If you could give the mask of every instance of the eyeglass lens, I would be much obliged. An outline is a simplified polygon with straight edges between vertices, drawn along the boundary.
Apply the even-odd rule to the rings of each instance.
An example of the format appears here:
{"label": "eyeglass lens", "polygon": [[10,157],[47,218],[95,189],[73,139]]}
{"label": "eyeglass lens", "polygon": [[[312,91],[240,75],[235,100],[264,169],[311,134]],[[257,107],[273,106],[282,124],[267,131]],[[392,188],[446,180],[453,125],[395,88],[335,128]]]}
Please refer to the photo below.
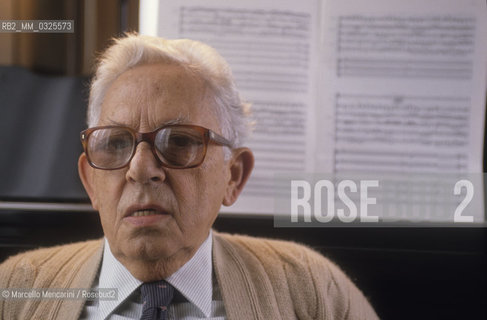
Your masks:
{"label": "eyeglass lens", "polygon": [[[165,164],[174,167],[183,168],[193,166],[201,162],[205,152],[205,142],[204,135],[200,132],[191,128],[183,127],[167,127],[158,131],[154,140],[154,148],[159,159]],[[125,128],[101,128],[92,132],[88,140],[88,152],[90,161],[97,167],[106,169],[123,167],[129,162],[135,151],[135,137],[133,133]]]}

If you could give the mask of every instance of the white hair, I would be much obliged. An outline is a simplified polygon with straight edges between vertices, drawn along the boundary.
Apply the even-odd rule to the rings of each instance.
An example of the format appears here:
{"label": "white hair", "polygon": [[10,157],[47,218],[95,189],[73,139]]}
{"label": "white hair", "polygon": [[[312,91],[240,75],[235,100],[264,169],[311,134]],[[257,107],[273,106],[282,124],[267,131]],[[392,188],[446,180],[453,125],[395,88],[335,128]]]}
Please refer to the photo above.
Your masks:
{"label": "white hair", "polygon": [[229,65],[217,51],[211,47],[200,42],[187,39],[170,40],[131,33],[122,38],[116,39],[113,45],[106,50],[101,57],[91,85],[87,117],[88,126],[92,127],[98,124],[101,112],[101,106],[108,88],[121,74],[129,69],[138,65],[154,63],[175,63],[189,70],[194,72],[204,80],[211,90],[222,135],[230,141],[233,147],[240,147],[251,131],[250,112],[250,105],[242,101],[235,85]]}

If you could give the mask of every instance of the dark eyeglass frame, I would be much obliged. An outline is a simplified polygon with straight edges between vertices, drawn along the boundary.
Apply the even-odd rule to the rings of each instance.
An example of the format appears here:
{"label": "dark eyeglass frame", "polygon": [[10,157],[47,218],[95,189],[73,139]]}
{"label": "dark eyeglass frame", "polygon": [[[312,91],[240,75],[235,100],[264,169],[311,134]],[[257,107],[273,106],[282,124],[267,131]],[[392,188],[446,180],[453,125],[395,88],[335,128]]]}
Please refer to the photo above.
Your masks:
{"label": "dark eyeglass frame", "polygon": [[[81,131],[80,136],[81,142],[89,164],[94,168],[104,170],[115,170],[123,168],[129,165],[136,152],[138,144],[144,141],[148,143],[154,156],[162,166],[173,169],[185,169],[198,167],[202,164],[206,156],[209,142],[212,141],[219,145],[229,147],[231,150],[233,147],[232,143],[222,136],[209,129],[197,125],[185,124],[172,124],[162,126],[151,132],[142,133],[137,131],[130,127],[113,125],[111,126],[104,126],[92,127],[85,130]],[[158,155],[155,145],[155,139],[159,131],[170,128],[186,128],[194,130],[200,133],[203,138],[203,148],[201,160],[193,165],[184,167],[171,165],[164,162]],[[102,129],[112,129],[110,128],[124,129],[131,133],[134,143],[132,153],[125,164],[123,165],[112,168],[106,168],[98,166],[91,161],[88,149],[88,140],[90,136],[94,131]]]}

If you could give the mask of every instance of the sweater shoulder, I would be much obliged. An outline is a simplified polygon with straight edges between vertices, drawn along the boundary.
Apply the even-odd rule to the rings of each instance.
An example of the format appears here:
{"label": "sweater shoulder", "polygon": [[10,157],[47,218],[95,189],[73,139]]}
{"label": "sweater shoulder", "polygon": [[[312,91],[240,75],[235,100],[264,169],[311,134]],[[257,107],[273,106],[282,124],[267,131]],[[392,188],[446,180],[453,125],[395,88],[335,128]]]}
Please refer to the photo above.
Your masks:
{"label": "sweater shoulder", "polygon": [[92,251],[98,249],[102,244],[101,238],[96,240],[92,240],[72,243],[54,246],[35,249],[19,253],[6,259],[0,266],[0,268],[13,264],[17,264],[21,262],[28,262],[36,266],[42,265],[48,263],[57,262],[58,259],[64,259],[73,257],[87,250]]}
{"label": "sweater shoulder", "polygon": [[350,282],[348,276],[332,261],[320,253],[305,245],[290,241],[231,234],[217,233],[216,238],[220,237],[221,241],[226,243],[227,250],[234,252],[235,259],[239,260],[245,265],[258,264],[263,267],[266,273],[279,273],[290,281],[295,278],[300,280],[307,279],[311,282],[326,286],[326,291],[331,287],[339,287]]}
{"label": "sweater shoulder", "polygon": [[0,287],[34,287],[37,278],[53,278],[61,270],[76,269],[99,251],[101,250],[103,241],[99,240],[94,240],[79,242],[56,246],[31,250],[17,254],[8,258],[0,265]]}
{"label": "sweater shoulder", "polygon": [[246,252],[266,260],[277,260],[280,262],[296,264],[304,264],[308,265],[310,262],[319,265],[325,265],[332,264],[332,262],[320,253],[309,247],[303,244],[290,241],[241,235],[221,233],[217,233],[217,237],[219,237],[241,252]]}
{"label": "sweater shoulder", "polygon": [[376,314],[361,291],[357,288],[345,273],[334,263],[320,253],[304,245],[295,242],[221,233],[215,233],[215,241],[224,248],[234,260],[246,270],[250,270],[249,274],[254,275],[256,271],[265,274],[270,283],[276,296],[288,295],[294,306],[294,312],[301,318],[338,319],[377,319]]}

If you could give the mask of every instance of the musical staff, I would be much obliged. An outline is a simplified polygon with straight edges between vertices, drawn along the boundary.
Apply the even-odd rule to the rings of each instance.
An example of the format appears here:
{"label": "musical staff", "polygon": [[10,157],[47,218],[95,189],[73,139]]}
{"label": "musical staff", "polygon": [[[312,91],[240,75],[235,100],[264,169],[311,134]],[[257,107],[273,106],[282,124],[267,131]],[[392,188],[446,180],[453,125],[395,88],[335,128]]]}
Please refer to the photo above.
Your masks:
{"label": "musical staff", "polygon": [[374,77],[397,78],[452,79],[470,79],[473,73],[471,58],[474,51],[476,24],[475,17],[458,15],[421,15],[417,16],[407,15],[346,15],[338,17],[337,40],[337,77]]}
{"label": "musical staff", "polygon": [[[335,168],[336,172],[363,170],[374,170],[378,172],[424,172],[465,171],[468,166],[468,156],[467,149],[470,141],[469,131],[470,101],[468,97],[434,97],[375,95],[354,95],[338,94],[336,98],[336,133]],[[425,147],[431,151],[424,151]]]}

